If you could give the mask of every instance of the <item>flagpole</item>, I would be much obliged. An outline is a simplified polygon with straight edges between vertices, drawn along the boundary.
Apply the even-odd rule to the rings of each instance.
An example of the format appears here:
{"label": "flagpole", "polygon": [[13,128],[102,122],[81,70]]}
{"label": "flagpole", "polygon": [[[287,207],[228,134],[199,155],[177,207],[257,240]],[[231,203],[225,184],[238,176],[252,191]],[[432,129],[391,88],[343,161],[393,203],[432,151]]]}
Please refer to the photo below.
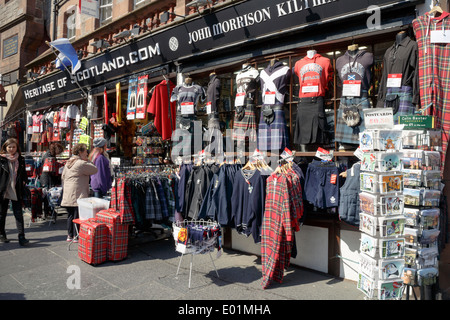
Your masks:
{"label": "flagpole", "polygon": [[[86,93],[76,79],[76,77],[74,77],[74,80],[77,86],[79,87],[83,94],[83,98],[86,99],[87,99],[87,95]],[[48,41],[45,41],[46,44],[50,47],[52,51],[55,55],[58,59],[59,58],[55,51],[55,50]],[[70,74],[72,73],[68,70],[68,69],[66,65],[65,65],[62,60],[61,63],[64,67],[66,71]]]}

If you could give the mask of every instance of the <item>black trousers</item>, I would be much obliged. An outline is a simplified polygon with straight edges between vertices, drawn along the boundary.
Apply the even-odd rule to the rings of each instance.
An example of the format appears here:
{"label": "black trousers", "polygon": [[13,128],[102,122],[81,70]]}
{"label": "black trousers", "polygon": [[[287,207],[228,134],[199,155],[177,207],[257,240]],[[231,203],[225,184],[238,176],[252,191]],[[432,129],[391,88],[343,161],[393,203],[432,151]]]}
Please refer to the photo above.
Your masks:
{"label": "black trousers", "polygon": [[[12,204],[13,213],[15,217],[17,229],[19,235],[23,235],[25,234],[24,229],[24,221],[22,208],[21,201],[15,201],[11,200]],[[7,212],[9,207],[9,203],[10,199],[4,199],[1,201],[0,220],[0,234],[6,236],[5,227]]]}
{"label": "black trousers", "polygon": [[66,208],[68,212],[67,224],[68,232],[68,236],[72,238],[75,236],[74,232],[75,224],[73,223],[73,219],[77,219],[79,218],[78,207],[66,207]]}

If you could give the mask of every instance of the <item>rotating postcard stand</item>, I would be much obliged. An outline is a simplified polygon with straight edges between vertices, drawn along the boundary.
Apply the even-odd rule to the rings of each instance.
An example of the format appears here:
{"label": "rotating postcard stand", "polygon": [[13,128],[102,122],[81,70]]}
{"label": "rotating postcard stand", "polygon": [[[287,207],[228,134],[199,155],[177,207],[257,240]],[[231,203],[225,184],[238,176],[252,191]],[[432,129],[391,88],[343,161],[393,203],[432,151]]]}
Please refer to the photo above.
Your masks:
{"label": "rotating postcard stand", "polygon": [[186,254],[190,254],[189,283],[188,287],[191,288],[191,284],[193,260],[193,256],[197,254],[203,254],[208,253],[217,276],[219,279],[219,275],[213,260],[211,254],[217,246],[219,251],[221,250],[220,244],[221,240],[221,230],[219,224],[216,222],[200,220],[186,220],[181,222],[179,221],[173,223],[173,236],[175,241],[176,251],[181,253],[176,275],[177,278],[183,257]]}

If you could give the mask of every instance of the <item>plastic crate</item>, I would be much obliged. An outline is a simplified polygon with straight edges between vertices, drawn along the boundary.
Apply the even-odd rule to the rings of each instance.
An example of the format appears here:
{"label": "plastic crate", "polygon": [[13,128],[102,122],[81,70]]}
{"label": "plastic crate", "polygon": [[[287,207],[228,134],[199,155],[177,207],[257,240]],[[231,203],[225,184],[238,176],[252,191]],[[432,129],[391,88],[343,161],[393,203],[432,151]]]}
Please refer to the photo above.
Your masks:
{"label": "plastic crate", "polygon": [[98,198],[92,197],[88,198],[78,199],[77,200],[79,211],[79,216],[80,220],[86,220],[95,217],[96,213],[102,210],[108,209],[110,204],[110,201]]}

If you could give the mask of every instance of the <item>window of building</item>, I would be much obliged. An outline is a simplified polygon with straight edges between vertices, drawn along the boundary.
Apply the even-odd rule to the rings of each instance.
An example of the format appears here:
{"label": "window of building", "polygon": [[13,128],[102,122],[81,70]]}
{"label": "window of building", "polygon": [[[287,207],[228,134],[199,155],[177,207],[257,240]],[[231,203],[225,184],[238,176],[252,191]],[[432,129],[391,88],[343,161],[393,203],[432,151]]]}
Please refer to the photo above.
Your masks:
{"label": "window of building", "polygon": [[134,9],[138,8],[142,6],[146,3],[150,1],[148,0],[133,0],[134,2]]}
{"label": "window of building", "polygon": [[112,18],[112,10],[113,0],[100,0],[100,7],[99,5],[100,11],[100,23],[103,24],[110,22]]}
{"label": "window of building", "polygon": [[66,24],[66,37],[69,39],[75,38],[76,34],[76,13],[74,9],[73,13],[71,13],[67,15]]}

